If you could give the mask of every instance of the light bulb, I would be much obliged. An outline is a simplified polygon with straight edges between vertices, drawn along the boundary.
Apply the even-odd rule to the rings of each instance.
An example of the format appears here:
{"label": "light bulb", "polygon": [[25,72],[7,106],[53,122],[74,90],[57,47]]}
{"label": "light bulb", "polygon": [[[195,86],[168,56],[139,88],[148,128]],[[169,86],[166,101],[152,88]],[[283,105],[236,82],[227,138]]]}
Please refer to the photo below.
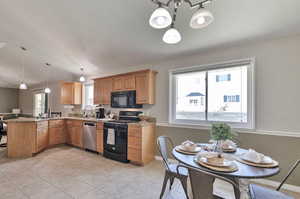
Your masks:
{"label": "light bulb", "polygon": [[48,87],[46,88],[45,88],[44,92],[47,93],[51,93],[51,89]]}
{"label": "light bulb", "polygon": [[19,87],[20,90],[27,90],[28,86],[27,88],[27,85],[23,82],[22,81]]}
{"label": "light bulb", "polygon": [[193,14],[193,15],[190,22],[190,26],[195,29],[198,29],[203,28],[207,26],[211,23],[213,22],[214,18],[211,12],[210,11],[203,8],[202,8]]}
{"label": "light bulb", "polygon": [[163,37],[163,41],[168,44],[175,44],[180,42],[181,40],[181,35],[177,29],[173,28],[172,28],[168,30],[167,30],[164,35]]}
{"label": "light bulb", "polygon": [[153,28],[160,29],[168,27],[172,22],[172,18],[168,10],[164,8],[160,7],[153,12],[149,20],[149,23]]}
{"label": "light bulb", "polygon": [[85,77],[83,76],[81,76],[79,80],[81,81],[79,82],[85,82]]}
{"label": "light bulb", "polygon": [[203,25],[205,22],[205,18],[204,17],[200,17],[197,19],[197,22],[199,25]]}

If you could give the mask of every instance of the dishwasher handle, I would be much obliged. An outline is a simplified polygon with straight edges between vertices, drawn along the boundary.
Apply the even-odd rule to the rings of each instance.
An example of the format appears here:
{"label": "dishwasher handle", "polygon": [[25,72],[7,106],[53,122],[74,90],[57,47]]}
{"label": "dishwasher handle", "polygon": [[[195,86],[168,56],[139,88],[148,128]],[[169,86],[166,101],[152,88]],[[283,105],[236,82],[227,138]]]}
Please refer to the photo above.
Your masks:
{"label": "dishwasher handle", "polygon": [[96,126],[96,123],[90,122],[86,122],[85,121],[84,126]]}

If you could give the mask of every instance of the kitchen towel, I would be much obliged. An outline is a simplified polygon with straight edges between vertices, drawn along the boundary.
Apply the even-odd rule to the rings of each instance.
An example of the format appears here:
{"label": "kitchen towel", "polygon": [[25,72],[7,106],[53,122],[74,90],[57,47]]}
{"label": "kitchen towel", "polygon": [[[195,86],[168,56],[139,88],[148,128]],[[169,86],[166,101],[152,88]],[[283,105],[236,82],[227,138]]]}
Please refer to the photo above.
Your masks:
{"label": "kitchen towel", "polygon": [[109,127],[108,131],[107,140],[107,144],[111,145],[115,145],[115,130],[114,129],[110,129]]}

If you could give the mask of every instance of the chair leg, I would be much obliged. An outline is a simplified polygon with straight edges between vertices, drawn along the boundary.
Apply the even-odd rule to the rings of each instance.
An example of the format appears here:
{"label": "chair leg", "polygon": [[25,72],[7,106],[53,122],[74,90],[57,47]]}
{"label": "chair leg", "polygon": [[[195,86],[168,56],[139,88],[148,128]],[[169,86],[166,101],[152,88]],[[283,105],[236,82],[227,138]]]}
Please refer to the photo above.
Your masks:
{"label": "chair leg", "polygon": [[180,181],[184,190],[185,194],[187,199],[189,199],[187,187],[187,178],[180,178]]}
{"label": "chair leg", "polygon": [[160,196],[160,199],[162,199],[163,196],[166,188],[167,183],[169,179],[169,176],[167,172],[166,171],[165,175],[162,188]]}
{"label": "chair leg", "polygon": [[170,185],[169,189],[171,190],[172,186],[174,182],[174,177],[170,177]]}

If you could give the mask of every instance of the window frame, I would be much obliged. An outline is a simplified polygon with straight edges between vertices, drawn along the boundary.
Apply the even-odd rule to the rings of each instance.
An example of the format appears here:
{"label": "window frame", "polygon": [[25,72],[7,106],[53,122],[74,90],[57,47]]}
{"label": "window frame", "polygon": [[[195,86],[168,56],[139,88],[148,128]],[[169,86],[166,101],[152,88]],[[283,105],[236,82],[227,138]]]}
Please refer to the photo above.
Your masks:
{"label": "window frame", "polygon": [[169,71],[169,123],[176,125],[184,125],[209,127],[213,123],[223,122],[221,121],[211,121],[205,120],[201,121],[197,120],[188,120],[176,119],[176,88],[177,88],[176,83],[176,74],[186,73],[191,72],[201,72],[219,69],[226,68],[236,67],[244,65],[248,65],[247,72],[247,123],[235,122],[225,122],[234,128],[243,129],[255,129],[255,57],[237,60],[233,60],[224,62],[188,67],[174,69]]}
{"label": "window frame", "polygon": [[45,108],[43,113],[41,114],[44,114],[48,112],[49,104],[49,94],[44,92],[44,91],[41,90],[41,91],[34,92],[33,95],[33,115],[34,117],[38,117],[39,115],[34,114],[36,113],[36,109],[34,108],[36,108],[36,104],[34,103],[36,103],[35,98],[37,94],[45,94]]}

